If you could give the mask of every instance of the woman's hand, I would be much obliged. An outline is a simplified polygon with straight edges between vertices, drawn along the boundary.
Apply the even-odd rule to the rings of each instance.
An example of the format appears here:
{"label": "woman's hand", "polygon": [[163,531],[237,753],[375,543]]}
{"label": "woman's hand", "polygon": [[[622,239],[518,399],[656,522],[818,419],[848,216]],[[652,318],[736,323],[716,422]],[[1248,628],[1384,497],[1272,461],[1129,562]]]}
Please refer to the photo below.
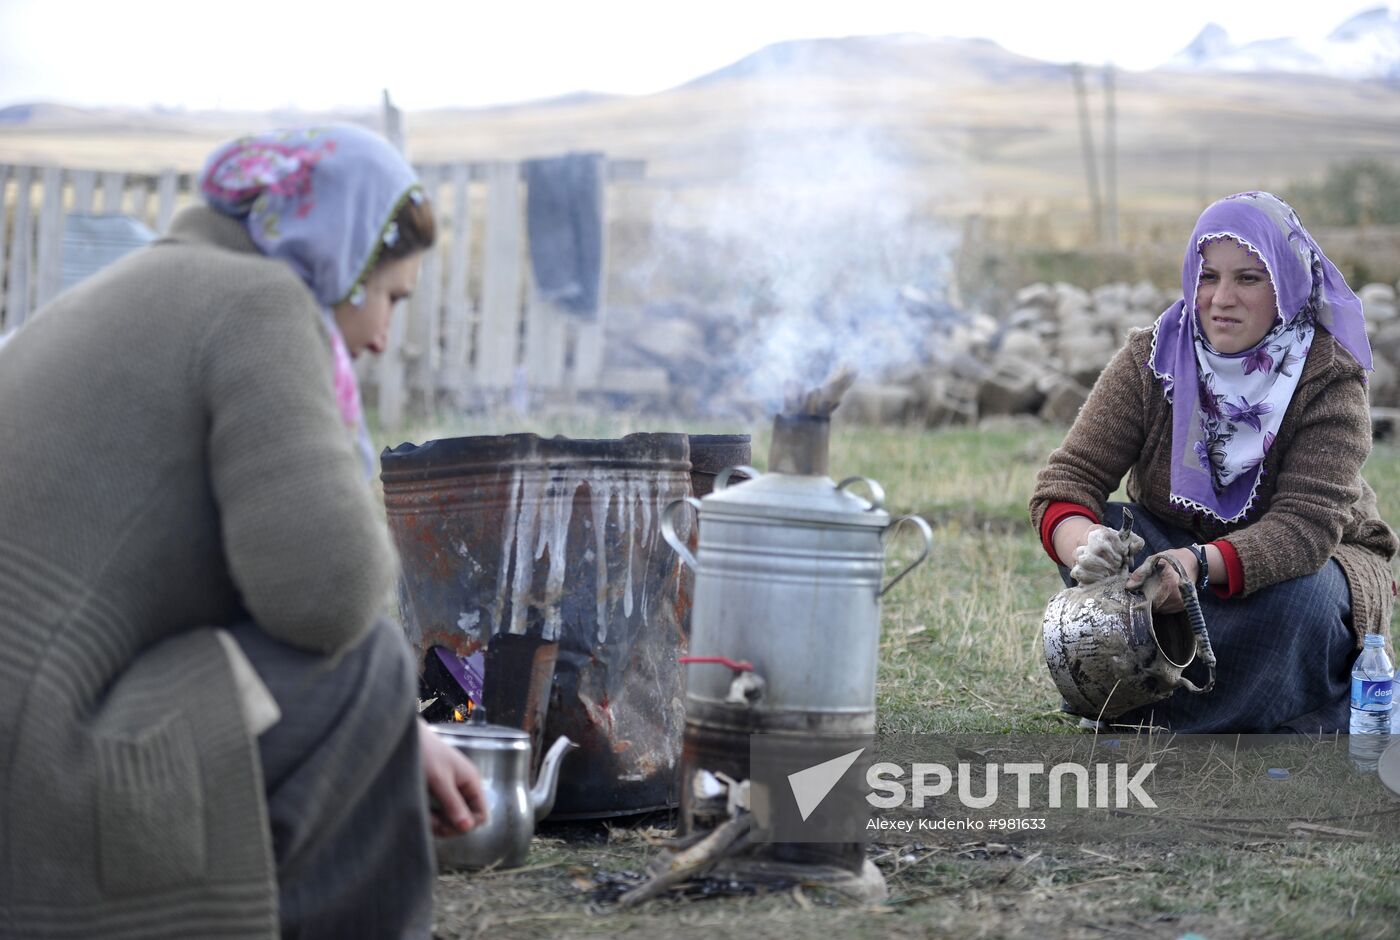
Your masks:
{"label": "woman's hand", "polygon": [[488,815],[485,794],[479,773],[472,762],[440,738],[427,723],[419,719],[419,736],[422,764],[430,796],[432,830],[435,836],[446,837],[465,832],[487,821]]}
{"label": "woman's hand", "polygon": [[1093,583],[1119,574],[1143,546],[1143,539],[1135,533],[1130,533],[1126,542],[1115,529],[1094,523],[1085,517],[1071,517],[1060,524],[1052,535],[1052,541],[1062,562],[1071,568],[1071,577],[1079,584]]}
{"label": "woman's hand", "polygon": [[[1161,568],[1155,594],[1151,599],[1154,611],[1165,614],[1177,613],[1184,609],[1180,588],[1182,582],[1175,567],[1165,562]],[[1156,559],[1163,555],[1168,555],[1179,561],[1190,583],[1195,584],[1199,579],[1199,568],[1195,554],[1190,549],[1180,548],[1165,551],[1149,557],[1145,562],[1130,574],[1126,584],[1127,588],[1134,589],[1140,586],[1152,572],[1152,567]]]}

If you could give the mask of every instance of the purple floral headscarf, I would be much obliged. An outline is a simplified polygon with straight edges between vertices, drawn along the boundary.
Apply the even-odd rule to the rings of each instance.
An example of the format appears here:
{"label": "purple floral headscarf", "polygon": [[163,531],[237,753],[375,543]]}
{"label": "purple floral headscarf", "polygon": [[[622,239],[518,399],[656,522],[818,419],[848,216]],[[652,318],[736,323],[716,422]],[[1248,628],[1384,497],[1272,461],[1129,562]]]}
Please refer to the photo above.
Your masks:
{"label": "purple floral headscarf", "polygon": [[[1150,364],[1172,406],[1172,441],[1171,502],[1194,511],[1202,511],[1226,523],[1241,520],[1253,505],[1266,456],[1275,439],[1301,375],[1317,324],[1322,326],[1366,369],[1373,367],[1361,302],[1300,222],[1293,209],[1276,196],[1262,191],[1228,196],[1207,208],[1196,224],[1182,264],[1182,297],[1156,321]],[[1227,237],[1235,240],[1265,263],[1274,288],[1278,311],[1273,327],[1256,346],[1235,354],[1219,354],[1206,340],[1195,304],[1205,242]],[[1195,394],[1174,394],[1179,389],[1194,390]]]}
{"label": "purple floral headscarf", "polygon": [[212,209],[242,219],[252,240],[264,255],[286,262],[309,288],[322,308],[333,349],[335,394],[343,417],[354,433],[368,475],[377,467],[365,425],[351,359],[331,311],[337,303],[362,299],[364,283],[384,246],[392,246],[398,234],[392,220],[407,199],[422,200],[422,192],[413,169],[386,140],[367,130],[350,124],[276,131],[235,140],[218,148],[208,159],[199,177],[200,191]]}

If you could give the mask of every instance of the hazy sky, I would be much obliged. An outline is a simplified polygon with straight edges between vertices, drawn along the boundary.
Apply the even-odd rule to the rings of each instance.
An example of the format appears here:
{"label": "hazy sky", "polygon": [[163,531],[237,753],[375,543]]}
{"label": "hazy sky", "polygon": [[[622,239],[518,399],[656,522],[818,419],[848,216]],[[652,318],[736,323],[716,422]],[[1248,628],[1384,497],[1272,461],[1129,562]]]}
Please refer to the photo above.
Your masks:
{"label": "hazy sky", "polygon": [[386,0],[374,4],[350,0],[223,0],[0,0],[0,105],[37,100],[100,104],[236,108],[374,106],[385,86],[405,109],[527,100],[583,89],[634,94],[663,90],[731,62],[769,43],[796,38],[904,32],[992,39],[1012,51],[1052,61],[1112,62],[1132,70],[1155,67],[1192,40],[1206,22],[1218,22],[1237,42],[1278,36],[1321,37],[1351,15],[1378,2],[1303,3],[1284,0],[1182,0],[1150,4],[1134,0],[804,0],[458,0]]}

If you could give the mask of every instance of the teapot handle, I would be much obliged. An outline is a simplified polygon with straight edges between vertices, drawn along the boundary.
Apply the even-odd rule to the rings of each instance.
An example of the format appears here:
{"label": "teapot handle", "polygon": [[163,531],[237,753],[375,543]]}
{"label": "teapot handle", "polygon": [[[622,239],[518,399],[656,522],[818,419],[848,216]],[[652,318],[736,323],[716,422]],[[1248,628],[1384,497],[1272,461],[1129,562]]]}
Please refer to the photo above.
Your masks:
{"label": "teapot handle", "polygon": [[870,493],[869,504],[866,511],[873,511],[884,508],[885,494],[882,485],[872,479],[857,475],[845,478],[835,486],[838,491],[844,490],[849,486],[856,483],[864,483]]}
{"label": "teapot handle", "polygon": [[676,532],[674,518],[676,512],[682,507],[688,505],[693,506],[698,513],[701,507],[701,501],[693,497],[684,497],[668,504],[662,512],[660,520],[660,527],[663,537],[689,568],[693,571],[698,571],[698,561],[689,548]]}
{"label": "teapot handle", "polygon": [[905,523],[913,523],[923,536],[924,545],[922,553],[911,563],[904,568],[879,590],[877,597],[881,597],[903,578],[927,559],[933,546],[933,536],[931,528],[925,519],[917,515],[910,514],[898,518],[885,529],[882,538],[892,536],[897,529]]}
{"label": "teapot handle", "polygon": [[1177,686],[1195,694],[1204,694],[1212,689],[1216,680],[1216,657],[1213,650],[1201,610],[1195,585],[1186,578],[1184,569],[1178,560],[1172,556],[1163,554],[1160,558],[1175,568],[1179,579],[1181,596],[1184,608],[1196,639],[1196,651],[1208,669],[1208,677],[1204,686],[1198,686],[1183,675],[1178,677]]}
{"label": "teapot handle", "polygon": [[731,476],[736,472],[744,475],[749,479],[755,479],[762,475],[757,469],[748,465],[738,465],[724,468],[717,474],[712,487],[712,492],[719,492],[728,487]]}

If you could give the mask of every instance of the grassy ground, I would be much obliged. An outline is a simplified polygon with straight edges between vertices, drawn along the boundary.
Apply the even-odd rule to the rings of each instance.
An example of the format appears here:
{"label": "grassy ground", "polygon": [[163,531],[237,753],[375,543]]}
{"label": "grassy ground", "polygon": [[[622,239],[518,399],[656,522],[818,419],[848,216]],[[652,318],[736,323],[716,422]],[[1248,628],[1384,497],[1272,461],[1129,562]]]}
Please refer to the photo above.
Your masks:
{"label": "grassy ground", "polygon": [[[443,876],[439,882],[438,933],[443,937],[744,934],[756,937],[828,936],[1149,937],[1388,937],[1400,934],[1400,845],[1242,840],[1218,846],[1141,847],[972,842],[922,847],[886,847],[875,856],[891,888],[888,903],[866,908],[813,888],[737,895],[727,885],[709,884],[696,896],[665,898],[624,913],[611,900],[642,871],[668,821],[653,817],[633,824],[551,827],[539,834],[525,871]],[[877,701],[882,730],[934,732],[1073,732],[1062,717],[1041,656],[1038,624],[1045,601],[1060,584],[1025,520],[1025,503],[1035,473],[1064,430],[1010,424],[971,431],[920,432],[890,429],[837,429],[832,445],[832,476],[860,473],[883,482],[895,512],[920,512],[934,524],[936,544],[930,563],[886,596]],[[1366,470],[1389,521],[1400,522],[1400,447],[1378,446]],[[582,435],[665,427],[653,420],[529,429]],[[484,432],[492,428],[465,426],[408,433],[401,440]],[[755,429],[755,455],[765,452],[763,430]]]}

